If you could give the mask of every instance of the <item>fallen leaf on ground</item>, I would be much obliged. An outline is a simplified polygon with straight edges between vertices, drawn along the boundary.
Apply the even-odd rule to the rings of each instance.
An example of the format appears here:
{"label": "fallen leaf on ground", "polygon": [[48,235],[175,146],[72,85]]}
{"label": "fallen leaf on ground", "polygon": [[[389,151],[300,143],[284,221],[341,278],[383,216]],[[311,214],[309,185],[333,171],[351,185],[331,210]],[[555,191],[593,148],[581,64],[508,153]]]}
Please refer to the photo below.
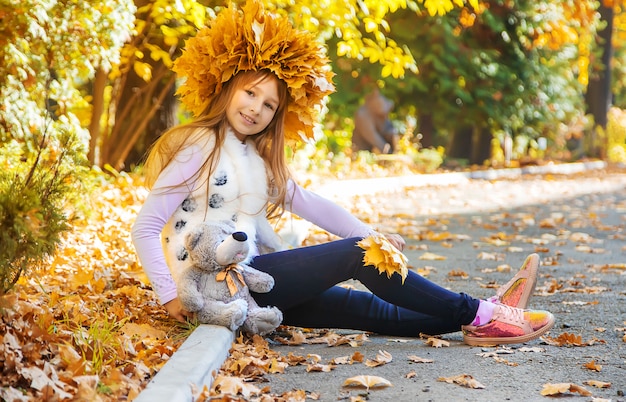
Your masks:
{"label": "fallen leaf on ground", "polygon": [[595,248],[585,245],[580,245],[575,247],[575,250],[581,252],[593,254],[601,254],[606,252],[606,250],[601,248]]}
{"label": "fallen leaf on ground", "polygon": [[307,365],[306,371],[309,372],[329,372],[336,368],[337,366],[332,364],[328,364],[328,365],[316,363],[314,364]]}
{"label": "fallen leaf on ground", "polygon": [[236,396],[240,394],[246,398],[254,395],[255,396],[260,394],[261,390],[252,384],[244,382],[242,378],[218,375],[212,386],[212,393],[215,395],[222,395],[227,394]]}
{"label": "fallen leaf on ground", "polygon": [[501,257],[497,254],[495,253],[481,252],[477,255],[477,259],[482,260],[487,260],[496,261],[501,259]]}
{"label": "fallen leaf on ground", "polygon": [[392,356],[389,352],[379,350],[379,351],[375,359],[371,360],[369,358],[365,363],[366,366],[371,367],[375,367],[383,365],[392,361]]}
{"label": "fallen leaf on ground", "polygon": [[584,396],[589,396],[593,394],[587,390],[587,389],[579,385],[572,383],[548,383],[544,385],[540,395],[547,396],[563,394],[569,392],[578,393]]}
{"label": "fallen leaf on ground", "polygon": [[491,351],[478,353],[477,355],[482,357],[489,358],[493,358],[496,362],[505,364],[511,366],[518,366],[519,364],[515,362],[511,362],[499,356],[501,355],[508,354],[514,354],[515,352],[508,348],[498,348],[498,349]]}
{"label": "fallen leaf on ground", "polygon": [[596,343],[604,343],[606,342],[595,338],[591,340],[583,343],[582,336],[566,332],[561,334],[557,338],[545,336],[541,338],[544,342],[550,345],[555,346],[590,346]]}
{"label": "fallen leaf on ground", "polygon": [[588,380],[583,382],[584,384],[592,386],[598,388],[609,388],[611,387],[611,383],[609,382],[605,382],[597,380]]}
{"label": "fallen leaf on ground", "polygon": [[438,255],[430,252],[426,252],[419,257],[420,260],[426,260],[430,261],[439,260],[446,260],[446,257],[444,256]]}
{"label": "fallen leaf on ground", "polygon": [[431,359],[422,358],[415,355],[409,355],[408,358],[409,361],[416,363],[431,363],[435,361]]}
{"label": "fallen leaf on ground", "polygon": [[386,340],[390,342],[401,343],[407,343],[413,341],[410,339],[388,339]]}
{"label": "fallen leaf on ground", "polygon": [[432,337],[430,337],[426,339],[425,344],[429,346],[437,348],[443,347],[447,347],[451,344],[447,341],[439,338]]}
{"label": "fallen leaf on ground", "polygon": [[518,351],[523,352],[529,352],[540,353],[545,352],[545,349],[540,347],[521,347],[523,348],[519,348]]}
{"label": "fallen leaf on ground", "polygon": [[383,388],[387,387],[392,386],[391,382],[382,377],[377,376],[363,375],[358,375],[360,376],[351,377],[345,380],[343,384],[344,387],[363,387],[367,389],[374,388]]}
{"label": "fallen leaf on ground", "polygon": [[337,365],[348,364],[352,364],[353,362],[350,358],[349,356],[340,356],[342,357],[337,357],[332,359],[330,363],[330,364]]}
{"label": "fallen leaf on ground", "polygon": [[140,339],[149,338],[153,338],[158,340],[166,338],[166,334],[164,330],[157,329],[153,327],[148,324],[143,324],[127,323],[121,327],[120,331],[131,338],[136,336]]}
{"label": "fallen leaf on ground", "polygon": [[482,389],[486,387],[479,382],[470,375],[468,374],[461,374],[456,376],[450,377],[438,377],[437,381],[443,382],[460,385],[466,387],[476,389]]}
{"label": "fallen leaf on ground", "polygon": [[363,362],[365,358],[363,354],[361,352],[357,351],[352,355],[352,360],[356,362]]}
{"label": "fallen leaf on ground", "polygon": [[580,232],[575,232],[570,235],[569,240],[573,242],[582,243],[590,243],[594,241],[593,237],[590,235],[586,233]]}
{"label": "fallen leaf on ground", "polygon": [[600,372],[602,369],[602,365],[600,365],[596,364],[595,360],[591,360],[593,361],[583,364],[583,367],[590,370]]}
{"label": "fallen leaf on ground", "polygon": [[466,279],[469,278],[469,274],[461,270],[451,270],[448,274],[449,277],[458,277]]}

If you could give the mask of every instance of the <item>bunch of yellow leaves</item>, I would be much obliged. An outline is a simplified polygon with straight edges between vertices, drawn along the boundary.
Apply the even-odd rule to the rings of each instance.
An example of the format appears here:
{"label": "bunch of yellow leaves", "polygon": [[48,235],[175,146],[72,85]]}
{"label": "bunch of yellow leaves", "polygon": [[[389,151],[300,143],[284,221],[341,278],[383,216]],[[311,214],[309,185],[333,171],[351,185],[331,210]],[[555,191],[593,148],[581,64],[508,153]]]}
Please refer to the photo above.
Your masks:
{"label": "bunch of yellow leaves", "polygon": [[240,10],[234,1],[224,8],[193,37],[187,40],[181,56],[176,59],[172,69],[183,81],[177,89],[181,102],[197,117],[203,115],[225,83],[241,71],[270,71],[287,85],[289,100],[285,117],[284,130],[287,140],[300,141],[314,138],[314,125],[319,119],[324,99],[335,90],[332,80],[334,76],[324,47],[311,32],[294,29],[288,17],[266,12],[260,0],[247,0]]}
{"label": "bunch of yellow leaves", "polygon": [[403,284],[408,272],[407,264],[408,260],[406,256],[399,250],[383,235],[377,233],[361,240],[356,244],[360,247],[365,250],[363,259],[364,265],[372,265],[377,268],[380,273],[386,273],[389,279],[393,273],[401,274]]}

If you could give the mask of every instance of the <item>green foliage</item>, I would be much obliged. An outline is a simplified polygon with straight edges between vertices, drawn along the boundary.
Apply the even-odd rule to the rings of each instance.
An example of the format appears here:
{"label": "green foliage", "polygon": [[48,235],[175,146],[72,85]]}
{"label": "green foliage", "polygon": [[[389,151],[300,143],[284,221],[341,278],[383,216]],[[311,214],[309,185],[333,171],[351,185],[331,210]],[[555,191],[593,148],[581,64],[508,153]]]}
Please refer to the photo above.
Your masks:
{"label": "green foliage", "polygon": [[87,148],[89,137],[85,127],[89,120],[91,98],[81,90],[84,84],[93,77],[98,68],[109,70],[120,61],[120,48],[129,37],[132,26],[134,7],[132,0],[103,0],[85,1],[63,0],[4,0],[0,6],[0,80],[0,144],[16,138],[32,150],[38,146],[32,140],[34,131],[41,131],[51,112],[54,119],[63,120],[72,132],[76,133]]}
{"label": "green foliage", "polygon": [[418,72],[407,72],[403,79],[381,78],[380,66],[338,58],[334,62],[334,70],[338,75],[338,92],[332,96],[333,104],[349,103],[336,110],[341,114],[338,119],[352,115],[360,98],[371,84],[381,86],[385,95],[396,102],[395,115],[403,117],[412,115],[420,121],[430,119],[434,128],[435,144],[448,145],[447,134],[457,132],[465,127],[488,128],[492,133],[505,132],[514,137],[534,138],[554,135],[561,126],[577,118],[584,107],[583,86],[579,83],[580,57],[575,40],[561,34],[578,28],[576,18],[567,19],[570,3],[545,1],[488,1],[479,10],[468,7],[451,9],[444,15],[435,15],[417,12],[409,7],[398,10],[386,17],[392,30],[387,37],[406,46],[417,62]]}
{"label": "green foliage", "polygon": [[100,0],[90,1],[58,0],[7,0],[0,4],[0,110],[0,261],[0,293],[8,292],[21,277],[32,273],[53,253],[63,233],[70,229],[71,220],[79,211],[84,212],[88,207],[81,196],[87,185],[88,170],[84,165],[90,139],[86,127],[89,120],[91,98],[82,89],[98,68],[107,70],[120,61],[120,47],[130,37],[134,7],[132,0]]}
{"label": "green foliage", "polygon": [[78,138],[70,131],[61,131],[54,138],[46,133],[41,136],[36,149],[31,151],[14,140],[5,144],[0,149],[0,245],[0,294],[4,294],[11,289],[22,275],[27,275],[36,270],[54,251],[63,232],[69,230],[72,216],[81,195],[80,181],[86,171],[84,167],[84,158]]}

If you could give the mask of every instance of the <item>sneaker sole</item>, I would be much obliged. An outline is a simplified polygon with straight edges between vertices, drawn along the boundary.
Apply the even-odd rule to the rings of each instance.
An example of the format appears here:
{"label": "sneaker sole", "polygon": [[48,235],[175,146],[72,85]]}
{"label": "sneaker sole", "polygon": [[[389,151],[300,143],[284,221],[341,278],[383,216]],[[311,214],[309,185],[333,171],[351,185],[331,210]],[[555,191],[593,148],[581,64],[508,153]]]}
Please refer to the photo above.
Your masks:
{"label": "sneaker sole", "polygon": [[511,306],[516,308],[526,309],[530,298],[534,292],[535,286],[536,288],[538,270],[540,262],[539,254],[534,253],[529,255],[522,266],[523,267],[530,266],[528,270],[529,274],[527,277],[528,279],[532,278],[532,283],[527,283],[517,305]]}
{"label": "sneaker sole", "polygon": [[471,337],[464,334],[463,339],[466,344],[472,346],[494,346],[502,344],[515,344],[524,343],[537,338],[549,331],[553,326],[555,322],[555,317],[550,314],[550,321],[543,327],[529,334],[515,337],[499,337],[485,338]]}

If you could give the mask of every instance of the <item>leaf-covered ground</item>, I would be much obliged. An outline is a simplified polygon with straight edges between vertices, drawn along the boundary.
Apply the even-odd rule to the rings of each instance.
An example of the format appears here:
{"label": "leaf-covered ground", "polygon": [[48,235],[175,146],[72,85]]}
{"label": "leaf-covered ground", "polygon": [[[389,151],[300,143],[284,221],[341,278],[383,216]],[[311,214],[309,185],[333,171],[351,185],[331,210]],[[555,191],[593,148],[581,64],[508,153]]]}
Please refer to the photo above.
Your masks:
{"label": "leaf-covered ground", "polygon": [[[57,253],[43,271],[23,278],[13,292],[1,299],[0,344],[0,397],[8,401],[72,400],[89,401],[132,400],[181,344],[191,329],[170,319],[158,304],[138,263],[130,239],[130,228],[146,194],[140,180],[133,176],[121,175],[115,179],[103,182],[99,192],[92,197],[93,213],[67,234]],[[291,366],[305,367],[307,372],[329,372],[339,365],[357,363],[367,367],[383,366],[394,359],[382,349],[378,355],[365,357],[358,352],[358,346],[367,341],[367,334],[341,335],[329,330],[321,331],[282,327],[271,340],[274,344],[295,345],[317,344],[334,345],[348,344],[356,348],[353,353],[325,362],[316,354],[279,353],[260,337],[238,339],[211,390],[196,390],[197,400],[250,400],[271,401],[319,399],[315,391],[294,389],[274,394],[263,383],[265,376],[282,372]],[[463,241],[463,233],[450,233],[443,224],[425,223],[420,226],[407,224],[409,213],[395,208],[390,215],[375,197],[367,196],[358,198],[345,206],[380,229],[400,233],[410,239],[433,241],[452,248],[455,241]],[[389,380],[378,376],[360,375],[346,379],[344,386],[368,389],[390,386]],[[565,216],[555,213],[548,218],[532,222],[533,216],[520,216],[517,224],[544,227],[560,224]],[[545,395],[568,393],[583,393],[581,384],[546,384]],[[442,376],[440,381],[479,389],[483,385],[468,374],[454,377]],[[425,264],[414,268],[426,276],[432,262],[445,258],[436,252],[418,250]],[[450,189],[449,208],[473,209],[464,196]],[[313,230],[307,233],[306,245],[329,240],[330,236],[323,232]],[[590,342],[567,334],[548,340],[560,344]],[[602,252],[592,243],[580,239],[581,247],[588,247],[589,254]],[[437,338],[424,339],[434,348],[446,347],[445,341]],[[512,239],[503,235],[480,241],[502,244]],[[443,206],[438,204],[428,205],[427,200],[420,203],[420,213]],[[428,360],[415,355],[413,362],[428,364]],[[463,270],[452,270],[449,275],[463,277]],[[498,254],[484,253],[482,259],[498,258]],[[588,361],[589,371],[599,367],[593,362]],[[495,233],[501,223],[485,223],[494,225]],[[404,193],[403,198],[410,199],[411,193]],[[500,354],[492,358],[507,359]]]}
{"label": "leaf-covered ground", "polygon": [[138,263],[130,239],[130,228],[146,191],[129,177],[123,175],[116,180],[104,183],[99,192],[92,197],[93,211],[90,217],[75,225],[74,230],[66,235],[56,254],[43,271],[23,277],[13,291],[0,300],[2,304],[0,327],[0,396],[7,400],[79,400],[90,401],[131,399],[139,393],[149,378],[165,363],[184,339],[186,329],[175,324],[158,304]]}

